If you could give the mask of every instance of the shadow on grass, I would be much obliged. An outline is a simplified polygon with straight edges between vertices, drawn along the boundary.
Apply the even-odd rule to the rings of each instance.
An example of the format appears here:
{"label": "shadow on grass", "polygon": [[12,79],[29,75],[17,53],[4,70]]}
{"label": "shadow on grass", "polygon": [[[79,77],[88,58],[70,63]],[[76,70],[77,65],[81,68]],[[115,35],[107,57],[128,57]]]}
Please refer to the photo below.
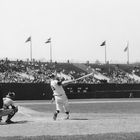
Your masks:
{"label": "shadow on grass", "polygon": [[[30,122],[26,120],[21,120],[23,121],[15,121],[12,123],[9,124],[22,124]],[[0,125],[10,125],[5,122],[0,122]]]}
{"label": "shadow on grass", "polygon": [[16,121],[12,124],[21,124],[28,123],[30,121],[24,120],[20,121]]}
{"label": "shadow on grass", "polygon": [[90,119],[84,118],[70,118],[70,120],[88,120]]}

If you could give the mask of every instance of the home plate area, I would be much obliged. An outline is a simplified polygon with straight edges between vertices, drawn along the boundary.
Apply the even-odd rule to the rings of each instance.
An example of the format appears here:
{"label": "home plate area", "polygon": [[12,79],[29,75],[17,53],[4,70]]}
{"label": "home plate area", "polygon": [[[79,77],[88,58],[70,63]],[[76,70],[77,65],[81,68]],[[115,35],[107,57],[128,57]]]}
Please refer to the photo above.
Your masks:
{"label": "home plate area", "polygon": [[5,117],[3,117],[3,121],[0,126],[1,127],[0,136],[0,137],[23,136],[43,136],[41,135],[49,136],[53,136],[86,135],[98,134],[117,133],[135,133],[140,131],[140,114],[139,110],[140,106],[140,102],[134,100],[134,102],[132,101],[126,100],[123,102],[119,102],[119,100],[114,102],[102,101],[93,101],[90,100],[86,102],[88,103],[82,102],[75,102],[71,101],[70,103],[71,111],[70,118],[69,120],[65,120],[65,115],[64,113],[60,113],[56,121],[54,121],[52,117],[55,106],[56,105],[40,101],[34,103],[34,102],[29,103],[29,101],[26,103],[22,103],[18,102],[19,106],[19,112],[14,116],[12,120],[16,122],[13,124],[5,124],[4,121]]}

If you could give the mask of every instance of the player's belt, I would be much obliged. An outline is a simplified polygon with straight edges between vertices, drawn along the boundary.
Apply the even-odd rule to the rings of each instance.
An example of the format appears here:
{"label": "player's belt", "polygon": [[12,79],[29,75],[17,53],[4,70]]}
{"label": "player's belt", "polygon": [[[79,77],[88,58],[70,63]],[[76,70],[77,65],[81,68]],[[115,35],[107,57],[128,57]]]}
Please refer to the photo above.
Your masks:
{"label": "player's belt", "polygon": [[62,96],[62,94],[58,95],[53,95],[56,96]]}

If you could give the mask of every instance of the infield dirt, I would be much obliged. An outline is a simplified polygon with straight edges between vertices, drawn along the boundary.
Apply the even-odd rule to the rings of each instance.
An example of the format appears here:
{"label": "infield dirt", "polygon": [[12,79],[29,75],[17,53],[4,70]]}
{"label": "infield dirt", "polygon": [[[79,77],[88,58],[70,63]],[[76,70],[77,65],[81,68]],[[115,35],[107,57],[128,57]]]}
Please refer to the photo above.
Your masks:
{"label": "infield dirt", "polygon": [[70,120],[63,120],[64,116],[64,114],[60,114],[57,120],[55,122],[52,118],[52,113],[48,112],[39,112],[23,106],[19,106],[19,113],[18,111],[17,115],[12,119],[17,122],[13,124],[0,125],[0,134],[1,138],[4,137],[20,136],[24,137],[37,136],[74,136],[72,135],[78,136],[95,135],[99,135],[114,134],[112,135],[118,134],[122,136],[122,134],[130,136],[133,136],[132,133],[137,133],[138,138],[139,137],[140,127],[140,116],[139,111],[134,113],[103,113],[94,113],[96,112],[88,113],[90,112],[84,113],[76,113],[76,111],[71,113],[71,115]]}

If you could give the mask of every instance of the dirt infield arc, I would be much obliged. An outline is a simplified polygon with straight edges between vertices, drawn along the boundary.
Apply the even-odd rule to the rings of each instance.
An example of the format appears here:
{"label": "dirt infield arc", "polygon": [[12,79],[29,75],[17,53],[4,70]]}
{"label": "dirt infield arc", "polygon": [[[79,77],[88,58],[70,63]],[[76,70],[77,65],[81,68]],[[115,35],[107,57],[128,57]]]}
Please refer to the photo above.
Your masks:
{"label": "dirt infield arc", "polygon": [[19,106],[20,105],[18,114],[12,119],[17,123],[6,125],[3,122],[0,126],[0,137],[15,136],[32,136],[53,135],[51,136],[58,135],[80,135],[95,134],[118,133],[133,133],[140,132],[140,102],[138,99],[134,100],[122,99],[124,100],[114,100],[114,102],[111,100],[92,100],[74,101],[70,101],[71,111],[71,115],[70,120],[63,120],[64,114],[59,115],[58,119],[55,121],[52,120],[52,115],[54,107],[54,104],[51,104],[47,101],[26,101],[28,102],[22,101],[18,102]]}

